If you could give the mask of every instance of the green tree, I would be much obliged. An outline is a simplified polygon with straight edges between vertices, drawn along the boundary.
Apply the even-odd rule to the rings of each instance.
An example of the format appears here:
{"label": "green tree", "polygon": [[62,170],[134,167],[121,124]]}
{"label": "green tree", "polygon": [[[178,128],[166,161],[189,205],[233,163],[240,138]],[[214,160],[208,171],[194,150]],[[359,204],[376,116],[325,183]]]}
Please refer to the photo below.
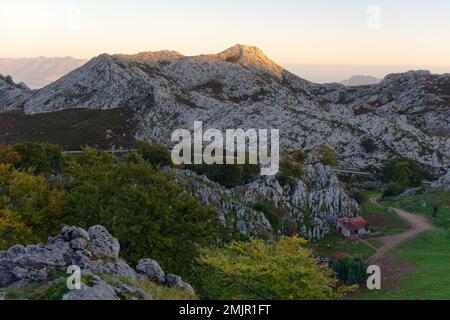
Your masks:
{"label": "green tree", "polygon": [[281,226],[281,219],[277,212],[277,209],[273,203],[269,202],[261,202],[254,205],[253,204],[253,209],[262,212],[269,221],[272,227],[275,231],[279,230]]}
{"label": "green tree", "polygon": [[51,144],[44,144],[26,143],[24,144],[19,144],[14,146],[12,149],[20,155],[20,159],[16,166],[20,168],[27,169],[33,168],[38,173],[45,173],[56,174],[61,172],[63,168],[65,159],[62,152],[63,151],[60,146]]}
{"label": "green tree", "polygon": [[189,276],[192,263],[197,256],[199,246],[209,244],[215,240],[217,229],[217,219],[215,210],[205,207],[174,185],[174,177],[159,171],[140,157],[136,157],[131,161],[119,162],[111,155],[87,148],[83,156],[69,161],[64,172],[65,184],[68,194],[68,209],[67,213],[68,223],[86,228],[96,224],[104,225],[120,242],[122,255],[129,263],[135,263],[143,257],[149,257],[159,261],[165,270],[185,276]]}
{"label": "green tree", "polygon": [[368,279],[367,270],[368,266],[359,258],[345,257],[340,259],[334,264],[333,268],[337,274],[339,279],[348,285],[356,285],[363,284]]}
{"label": "green tree", "polygon": [[15,165],[19,163],[21,159],[20,154],[12,149],[11,147],[5,144],[0,144],[0,163],[7,164]]}
{"label": "green tree", "polygon": [[439,211],[441,206],[441,202],[436,198],[434,201],[433,205],[432,216],[435,223],[437,222]]}
{"label": "green tree", "polygon": [[372,138],[368,137],[365,138],[361,140],[361,145],[365,150],[368,153],[372,153],[376,151],[377,150],[377,146],[375,142]]}
{"label": "green tree", "polygon": [[8,75],[4,78],[6,83],[12,86],[16,85],[15,84],[12,77],[9,75]]}
{"label": "green tree", "polygon": [[163,167],[168,166],[173,166],[173,163],[171,159],[171,154],[167,148],[165,147],[151,144],[145,141],[136,141],[135,145],[138,152],[144,159],[156,167],[157,166]]}
{"label": "green tree", "polygon": [[205,298],[214,299],[275,300],[301,300],[338,299],[343,297],[346,293],[355,289],[354,287],[338,286],[337,281],[333,276],[331,269],[327,266],[318,266],[318,262],[312,256],[312,252],[307,246],[307,241],[297,237],[285,237],[276,242],[266,242],[254,239],[249,242],[234,242],[222,248],[204,249],[199,264],[197,277],[199,281],[197,287]]}
{"label": "green tree", "polygon": [[[65,206],[65,193],[61,190],[53,188],[49,185],[44,177],[36,176],[29,172],[21,172],[13,169],[10,165],[0,164],[0,209],[2,212],[3,227],[9,239],[2,249],[6,249],[8,246],[17,244],[13,242],[20,240],[20,244],[27,244],[38,242],[46,241],[49,236],[59,231],[63,223],[63,217]],[[4,235],[2,231],[2,239],[5,240]]]}
{"label": "green tree", "polygon": [[427,176],[427,172],[418,164],[414,161],[409,159],[403,158],[394,158],[384,163],[382,169],[382,177],[387,186],[385,196],[396,196],[402,193],[408,188],[416,187],[420,187],[424,178]]}

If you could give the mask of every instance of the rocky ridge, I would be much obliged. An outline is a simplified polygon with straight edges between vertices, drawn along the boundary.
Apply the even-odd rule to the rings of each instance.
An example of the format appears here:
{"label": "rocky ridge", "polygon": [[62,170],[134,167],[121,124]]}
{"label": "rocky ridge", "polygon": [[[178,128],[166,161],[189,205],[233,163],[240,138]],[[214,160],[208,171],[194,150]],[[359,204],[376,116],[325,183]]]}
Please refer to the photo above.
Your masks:
{"label": "rocky ridge", "polygon": [[[232,189],[228,189],[208,180],[205,176],[200,176],[190,171],[175,171],[177,182],[192,195],[198,198],[206,205],[211,205],[218,210],[218,218],[222,225],[245,236],[257,236],[269,238],[278,232],[285,234],[300,234],[309,239],[322,239],[333,228],[338,217],[353,216],[359,213],[361,209],[357,203],[349,197],[336,176],[330,172],[329,168],[319,163],[306,165],[304,178],[286,186],[282,186],[276,177],[259,177],[252,183]],[[269,221],[270,217],[266,217],[264,213],[254,209],[255,204],[270,203],[275,207],[276,213],[280,218],[280,230],[274,230],[273,222]]]}
{"label": "rocky ridge", "polygon": [[[194,289],[177,275],[166,275],[157,262],[150,259],[141,260],[135,270],[119,257],[120,247],[119,243],[103,226],[95,226],[86,231],[81,228],[65,226],[58,236],[50,238],[47,244],[30,245],[26,247],[19,245],[13,246],[9,250],[0,252],[0,288],[19,289],[35,283],[52,285],[56,283],[64,285],[68,275],[54,279],[55,275],[65,273],[70,266],[80,267],[83,280],[80,290],[66,290],[61,300],[104,300],[135,299],[152,300],[151,294],[136,286],[130,285],[139,281],[152,281],[161,285],[187,291],[194,296]],[[110,278],[115,278],[114,282],[106,280],[106,274]],[[6,290],[6,299],[8,294]]]}
{"label": "rocky ridge", "polygon": [[[238,45],[219,54],[188,57],[172,51],[142,53],[135,55],[101,55],[57,81],[31,94],[27,92],[12,105],[0,102],[0,111],[18,108],[29,114],[51,112],[64,109],[91,108],[96,109],[135,108],[136,137],[158,144],[169,145],[172,132],[180,128],[192,129],[193,121],[203,121],[205,129],[212,128],[223,130],[231,128],[280,128],[282,150],[286,151],[299,150],[311,150],[324,143],[333,147],[337,152],[341,167],[368,170],[379,166],[384,160],[397,156],[407,157],[427,166],[438,174],[444,174],[450,165],[450,84],[449,75],[433,75],[427,72],[419,71],[391,75],[378,84],[369,86],[347,87],[341,84],[315,84],[294,75],[271,61],[258,48]],[[366,152],[360,142],[367,138],[374,139],[377,151]]]}

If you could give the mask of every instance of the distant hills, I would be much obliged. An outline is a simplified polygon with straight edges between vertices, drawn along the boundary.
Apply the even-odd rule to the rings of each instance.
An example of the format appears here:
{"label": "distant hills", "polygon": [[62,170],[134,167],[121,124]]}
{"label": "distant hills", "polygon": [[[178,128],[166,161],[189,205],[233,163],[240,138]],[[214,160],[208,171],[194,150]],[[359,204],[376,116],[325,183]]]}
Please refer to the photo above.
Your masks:
{"label": "distant hills", "polygon": [[377,84],[382,80],[371,76],[359,75],[355,75],[350,78],[350,79],[340,82],[346,86],[355,86],[370,85]]}
{"label": "distant hills", "polygon": [[71,71],[78,68],[87,62],[86,60],[77,59],[69,57],[56,58],[37,57],[39,58],[7,59],[0,58],[0,74],[12,76],[15,82],[19,83],[22,82],[32,89],[36,89],[41,88],[57,80]]}

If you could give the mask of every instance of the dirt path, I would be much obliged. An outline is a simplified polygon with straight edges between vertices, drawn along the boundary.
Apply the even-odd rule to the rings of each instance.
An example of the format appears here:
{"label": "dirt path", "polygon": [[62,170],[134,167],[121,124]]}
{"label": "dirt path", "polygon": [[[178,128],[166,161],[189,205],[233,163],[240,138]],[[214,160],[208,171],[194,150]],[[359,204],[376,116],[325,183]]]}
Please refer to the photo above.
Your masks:
{"label": "dirt path", "polygon": [[[399,235],[385,236],[376,239],[383,241],[383,246],[373,256],[368,259],[368,262],[377,264],[378,263],[385,261],[385,255],[409,240],[413,239],[418,236],[422,233],[426,231],[431,231],[436,229],[432,224],[428,222],[426,218],[420,215],[407,212],[400,209],[392,208],[399,216],[408,222],[410,226],[409,230]],[[373,198],[370,201],[380,207],[385,208],[380,204],[378,203],[377,199]]]}

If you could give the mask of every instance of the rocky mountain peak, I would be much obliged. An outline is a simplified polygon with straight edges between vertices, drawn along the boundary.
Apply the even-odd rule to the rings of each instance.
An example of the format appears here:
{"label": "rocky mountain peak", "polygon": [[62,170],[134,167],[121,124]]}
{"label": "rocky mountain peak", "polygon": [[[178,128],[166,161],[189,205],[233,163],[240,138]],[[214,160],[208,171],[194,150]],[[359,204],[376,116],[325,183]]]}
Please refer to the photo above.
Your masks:
{"label": "rocky mountain peak", "polygon": [[428,80],[432,75],[430,71],[426,70],[413,70],[403,73],[398,73],[390,74],[385,77],[381,83],[381,85],[391,84],[395,83],[400,84],[405,84],[410,85]]}
{"label": "rocky mountain peak", "polygon": [[176,51],[168,50],[163,50],[161,51],[154,51],[141,52],[137,54],[129,55],[120,54],[114,56],[117,57],[122,58],[133,61],[142,62],[161,62],[175,60],[180,59],[185,56]]}
{"label": "rocky mountain peak", "polygon": [[283,68],[275,63],[266,56],[263,51],[258,48],[254,46],[250,46],[238,44],[216,55],[212,55],[211,57],[215,57],[220,60],[233,63],[239,64],[243,66],[258,69],[264,71],[269,71],[278,74],[282,74],[284,70]]}

